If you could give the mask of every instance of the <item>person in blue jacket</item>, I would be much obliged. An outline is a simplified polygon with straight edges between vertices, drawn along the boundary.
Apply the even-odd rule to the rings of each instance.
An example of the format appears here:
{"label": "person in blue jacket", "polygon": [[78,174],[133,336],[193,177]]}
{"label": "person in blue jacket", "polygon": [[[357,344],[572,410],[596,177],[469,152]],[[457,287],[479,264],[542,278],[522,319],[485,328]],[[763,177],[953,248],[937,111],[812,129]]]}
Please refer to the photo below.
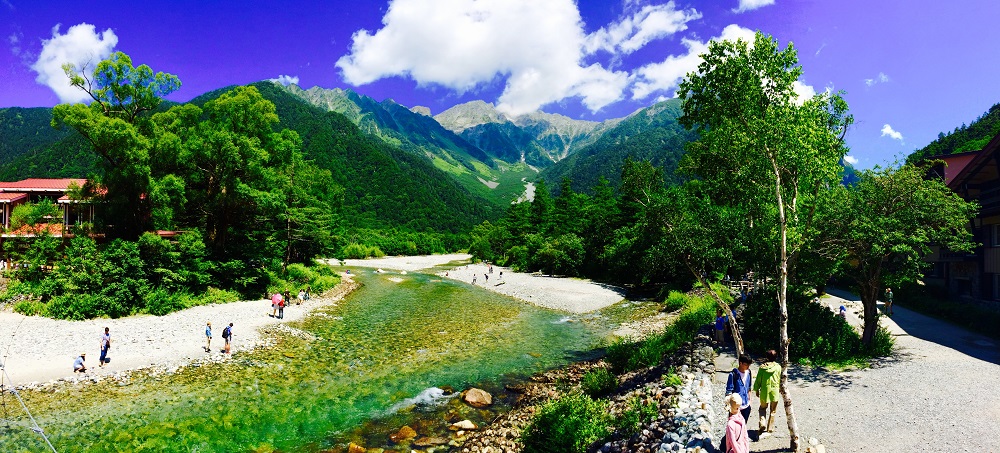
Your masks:
{"label": "person in blue jacket", "polygon": [[740,410],[745,420],[749,420],[751,409],[749,395],[752,388],[752,373],[749,368],[753,360],[746,354],[741,354],[738,359],[739,363],[737,368],[733,369],[729,374],[726,387],[726,395],[735,393],[740,395],[742,404]]}

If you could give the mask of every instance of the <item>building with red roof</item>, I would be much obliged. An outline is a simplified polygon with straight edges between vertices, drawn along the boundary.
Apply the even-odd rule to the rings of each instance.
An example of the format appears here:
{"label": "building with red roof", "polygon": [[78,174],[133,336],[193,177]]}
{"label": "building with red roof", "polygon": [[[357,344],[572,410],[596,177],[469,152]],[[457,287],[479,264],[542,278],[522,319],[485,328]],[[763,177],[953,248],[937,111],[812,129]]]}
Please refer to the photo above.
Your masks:
{"label": "building with red roof", "polygon": [[54,235],[61,236],[67,232],[71,226],[94,221],[94,205],[87,200],[74,199],[68,195],[71,190],[81,188],[87,183],[87,179],[75,178],[29,178],[20,181],[10,182],[0,182],[0,225],[3,229],[3,237],[29,236],[34,234],[30,231],[22,229],[11,231],[10,219],[15,207],[25,203],[36,203],[42,200],[47,199],[58,205],[62,212],[61,228],[44,228]]}

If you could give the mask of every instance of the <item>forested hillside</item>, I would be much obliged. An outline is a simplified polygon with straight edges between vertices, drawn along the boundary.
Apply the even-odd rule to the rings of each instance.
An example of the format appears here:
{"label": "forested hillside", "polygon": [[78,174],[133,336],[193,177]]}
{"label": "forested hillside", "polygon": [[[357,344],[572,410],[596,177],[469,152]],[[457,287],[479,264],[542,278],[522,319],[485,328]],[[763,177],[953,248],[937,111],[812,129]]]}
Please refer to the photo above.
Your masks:
{"label": "forested hillside", "polygon": [[923,148],[915,151],[907,158],[907,162],[915,163],[925,158],[959,153],[980,150],[995,136],[1000,132],[1000,104],[996,104],[968,125],[963,125],[946,134],[942,132],[938,134],[938,138]]}
{"label": "forested hillside", "polygon": [[697,138],[695,133],[687,130],[676,121],[681,114],[680,100],[671,99],[639,111],[621,121],[618,125],[604,133],[592,144],[543,171],[540,176],[554,187],[564,178],[570,178],[573,191],[589,193],[602,177],[608,180],[614,189],[620,188],[623,164],[629,156],[636,161],[647,161],[663,170],[666,183],[672,185],[679,183],[682,179],[674,173],[683,154],[686,143]]}

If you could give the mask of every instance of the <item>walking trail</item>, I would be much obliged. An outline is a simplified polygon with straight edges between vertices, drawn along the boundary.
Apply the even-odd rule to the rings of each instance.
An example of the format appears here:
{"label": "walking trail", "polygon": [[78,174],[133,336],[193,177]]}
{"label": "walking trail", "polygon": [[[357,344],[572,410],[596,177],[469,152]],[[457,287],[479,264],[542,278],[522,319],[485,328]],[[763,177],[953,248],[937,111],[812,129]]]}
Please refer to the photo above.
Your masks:
{"label": "walking trail", "polygon": [[[815,438],[826,447],[827,452],[943,451],[956,452],[1000,452],[1000,437],[997,429],[1000,418],[1000,393],[994,385],[1000,378],[1000,350],[996,341],[936,319],[916,313],[896,304],[892,318],[882,317],[882,323],[894,335],[896,348],[892,356],[877,361],[868,369],[836,371],[792,365],[789,371],[790,389],[803,451],[811,438]],[[788,431],[783,407],[779,404],[774,436],[751,443],[751,451],[776,452],[788,448]],[[834,290],[820,301],[834,310],[845,304],[849,311],[847,320],[860,329],[861,302],[858,297],[845,292]],[[737,363],[729,348],[717,357],[714,384],[715,407],[721,408],[728,373]],[[747,428],[756,429],[758,400],[755,394],[751,396],[753,412]],[[716,439],[721,439],[725,419],[720,413],[716,425]],[[756,364],[752,368],[756,378]]]}

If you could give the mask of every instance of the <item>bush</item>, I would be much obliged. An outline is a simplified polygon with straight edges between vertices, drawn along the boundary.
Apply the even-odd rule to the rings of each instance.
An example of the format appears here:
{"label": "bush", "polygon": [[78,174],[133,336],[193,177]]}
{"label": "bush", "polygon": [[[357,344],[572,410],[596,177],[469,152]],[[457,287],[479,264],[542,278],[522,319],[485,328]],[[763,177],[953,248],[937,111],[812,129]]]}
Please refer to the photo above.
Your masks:
{"label": "bush", "polygon": [[615,375],[605,368],[596,368],[584,374],[581,384],[582,388],[586,394],[592,397],[597,397],[605,395],[617,388],[618,383]]}
{"label": "bush", "polygon": [[192,306],[222,303],[228,303],[243,300],[243,297],[238,292],[210,287],[192,302]]}
{"label": "bush", "polygon": [[81,320],[98,317],[109,316],[102,303],[102,296],[95,294],[74,294],[72,295],[63,295],[53,298],[48,304],[46,311],[48,315],[58,319]]}
{"label": "bush", "polygon": [[191,299],[188,294],[170,291],[162,288],[158,288],[147,293],[145,299],[145,311],[150,314],[157,316],[162,316],[173,312],[182,310],[191,306]]}
{"label": "bush", "polygon": [[871,345],[867,349],[868,355],[872,357],[883,357],[891,355],[895,342],[891,333],[884,327],[880,326],[876,332]]}
{"label": "bush", "polygon": [[376,246],[368,246],[356,243],[350,243],[344,247],[340,255],[348,259],[362,259],[372,257],[378,258],[385,256],[382,250]]}
{"label": "bush", "polygon": [[662,332],[652,335],[641,341],[637,341],[618,339],[606,348],[606,359],[615,370],[625,372],[660,364],[664,356],[673,353],[684,343],[692,340],[700,327],[712,321],[715,311],[716,304],[706,298],[689,295],[684,295],[687,299],[681,312],[676,320]]}
{"label": "bush", "polygon": [[42,315],[46,314],[46,304],[38,300],[23,300],[16,303],[13,308],[15,312],[28,316]]}
{"label": "bush", "polygon": [[[793,361],[805,359],[814,364],[823,364],[845,362],[868,357],[866,352],[862,350],[861,338],[855,329],[826,307],[813,301],[808,296],[789,294],[788,304],[789,320],[788,324],[789,336],[792,340],[789,346],[789,359]],[[744,339],[747,350],[759,353],[771,349],[778,349],[778,308],[772,292],[769,296],[759,295],[749,300],[743,314]]]}
{"label": "bush", "polygon": [[670,291],[665,301],[664,306],[664,310],[671,312],[678,310],[682,308],[687,304],[688,296],[678,291]]}
{"label": "bush", "polygon": [[635,395],[628,401],[626,409],[619,417],[617,427],[624,435],[629,436],[640,432],[647,422],[651,421],[658,416],[658,405],[654,402],[645,400]]}
{"label": "bush", "polygon": [[680,387],[683,383],[682,379],[675,372],[674,368],[670,368],[666,375],[663,376],[663,381],[666,386],[673,387]]}
{"label": "bush", "polygon": [[592,444],[603,439],[612,433],[614,426],[608,403],[598,400],[594,400],[582,393],[570,393],[557,400],[550,401],[543,405],[537,414],[522,431],[521,438],[526,453],[585,453]]}

